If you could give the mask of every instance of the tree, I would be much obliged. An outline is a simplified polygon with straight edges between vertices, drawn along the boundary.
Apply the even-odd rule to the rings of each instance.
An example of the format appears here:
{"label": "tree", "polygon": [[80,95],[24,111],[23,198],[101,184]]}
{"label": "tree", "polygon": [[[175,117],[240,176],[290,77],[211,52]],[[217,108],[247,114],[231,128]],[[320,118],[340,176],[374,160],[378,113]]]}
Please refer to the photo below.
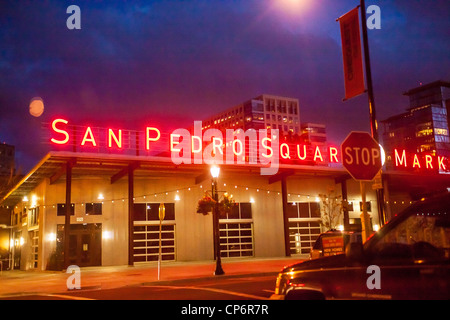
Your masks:
{"label": "tree", "polygon": [[341,195],[336,195],[336,191],[334,187],[329,187],[326,194],[319,194],[320,204],[321,202],[320,209],[321,217],[320,224],[328,230],[335,229],[341,224],[341,218],[343,214],[344,202]]}
{"label": "tree", "polygon": [[19,181],[21,177],[20,172],[18,173],[15,172],[14,168],[11,168],[9,174],[5,175],[0,175],[0,201],[14,185],[15,184]]}

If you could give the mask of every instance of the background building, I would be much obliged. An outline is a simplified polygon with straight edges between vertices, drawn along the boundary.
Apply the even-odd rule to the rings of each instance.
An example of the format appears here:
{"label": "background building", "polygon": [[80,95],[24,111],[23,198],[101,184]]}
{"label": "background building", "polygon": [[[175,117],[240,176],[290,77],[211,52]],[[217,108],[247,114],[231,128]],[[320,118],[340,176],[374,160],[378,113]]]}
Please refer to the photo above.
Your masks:
{"label": "background building", "polygon": [[313,144],[324,145],[326,145],[327,141],[326,128],[325,124],[309,123],[302,123],[301,126],[301,132],[300,137],[302,142]]}
{"label": "background building", "polygon": [[284,97],[264,94],[255,98],[251,99],[236,106],[214,115],[204,120],[203,123],[204,128],[216,128],[220,129],[239,128],[246,130],[250,128],[256,129],[278,129],[282,135],[293,134],[300,134],[300,123],[299,100],[295,98]]}
{"label": "background building", "polygon": [[[403,94],[409,97],[410,103],[410,108],[404,113],[393,116],[381,122],[384,126],[383,139],[383,146],[387,154],[394,155],[394,149],[404,149],[408,153],[413,154],[417,154],[418,159],[422,159],[426,155],[446,157],[450,157],[449,113],[450,107],[450,82],[437,81],[409,90]],[[394,168],[395,159],[388,157],[386,163],[387,169]]]}
{"label": "background building", "polygon": [[15,147],[11,145],[5,144],[7,143],[4,143],[0,144],[0,176],[9,176],[14,174],[15,170]]}
{"label": "background building", "polygon": [[[5,194],[15,181],[15,147],[2,142],[0,145],[0,199]],[[3,269],[8,268],[10,263],[9,259],[10,257],[10,240],[11,230],[10,211],[6,208],[0,207],[0,262],[1,260]]]}
{"label": "background building", "polygon": [[[224,130],[232,128],[253,129],[278,129],[280,134],[280,143],[285,143],[290,144],[301,143],[307,145],[307,152],[308,156],[305,161],[312,165],[316,163],[312,160],[316,146],[318,146],[323,157],[329,159],[329,152],[325,124],[311,123],[300,123],[300,116],[299,99],[293,98],[264,94],[259,96],[208,118],[202,122],[203,129],[214,128]],[[329,165],[328,161],[319,165]],[[291,150],[295,150],[295,145]]]}
{"label": "background building", "polygon": [[[410,106],[405,113],[395,115],[381,122],[383,126],[383,144],[387,157],[383,176],[385,196],[386,215],[388,219],[408,206],[413,201],[449,190],[450,186],[450,176],[448,159],[450,155],[449,121],[450,93],[450,82],[436,81],[411,89],[403,94],[410,99]],[[446,170],[435,163],[433,169],[427,168],[425,160],[427,156],[442,159]],[[395,150],[404,150],[407,155],[407,165],[398,165]]]}

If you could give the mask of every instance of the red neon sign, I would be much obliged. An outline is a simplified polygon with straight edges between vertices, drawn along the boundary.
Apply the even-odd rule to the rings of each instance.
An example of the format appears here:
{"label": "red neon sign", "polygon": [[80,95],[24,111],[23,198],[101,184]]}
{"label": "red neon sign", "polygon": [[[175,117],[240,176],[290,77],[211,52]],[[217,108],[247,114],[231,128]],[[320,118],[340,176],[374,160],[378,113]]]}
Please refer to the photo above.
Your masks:
{"label": "red neon sign", "polygon": [[[206,164],[216,163],[247,164],[254,164],[258,163],[275,167],[280,163],[313,164],[342,163],[340,150],[333,146],[323,146],[300,143],[289,143],[279,141],[278,130],[258,130],[250,129],[246,131],[227,129],[226,136],[219,129],[211,129],[203,130],[200,121],[194,122],[194,134],[185,129],[178,129],[169,134],[168,140],[163,139],[159,127],[147,126],[143,132],[133,131],[136,135],[135,144],[131,146],[131,132],[123,129],[101,128],[94,128],[90,126],[82,127],[79,138],[75,137],[75,131],[69,125],[69,121],[61,117],[52,121],[50,143],[60,146],[72,145],[84,151],[92,151],[92,148],[103,148],[108,152],[123,151],[134,146],[137,150],[141,150],[149,152],[156,151],[161,153],[169,152],[175,164],[183,163]],[[428,171],[445,171],[449,169],[448,158],[441,156],[436,156],[429,154],[408,154],[406,150],[400,149],[395,149],[392,158],[392,167]],[[158,146],[157,150],[151,145]]]}
{"label": "red neon sign", "polygon": [[399,168],[401,167],[405,168],[420,169],[432,170],[447,171],[448,167],[448,159],[443,156],[434,156],[429,154],[419,155],[415,153],[407,155],[406,150],[402,150],[394,149],[394,155],[395,167]]}
{"label": "red neon sign", "polygon": [[112,141],[114,140],[115,143],[117,148],[122,149],[122,131],[120,128],[118,131],[118,138],[112,129],[108,129],[108,148],[112,148]]}
{"label": "red neon sign", "polygon": [[68,121],[63,119],[57,119],[52,122],[52,128],[55,132],[63,135],[64,137],[64,139],[60,140],[53,138],[51,138],[51,142],[55,144],[64,145],[62,144],[67,144],[69,140],[69,135],[67,131],[57,128],[57,124],[62,123],[66,125],[68,124]]}

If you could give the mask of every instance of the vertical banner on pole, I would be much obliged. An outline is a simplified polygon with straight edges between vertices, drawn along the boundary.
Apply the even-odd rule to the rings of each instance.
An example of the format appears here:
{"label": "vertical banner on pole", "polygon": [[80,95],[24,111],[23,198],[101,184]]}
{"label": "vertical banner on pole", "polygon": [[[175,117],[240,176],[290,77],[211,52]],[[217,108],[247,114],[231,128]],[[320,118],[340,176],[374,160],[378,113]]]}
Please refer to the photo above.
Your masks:
{"label": "vertical banner on pole", "polygon": [[345,100],[349,99],[364,93],[365,89],[363,67],[359,20],[359,9],[355,8],[338,19],[340,23],[342,46],[344,71],[345,93]]}

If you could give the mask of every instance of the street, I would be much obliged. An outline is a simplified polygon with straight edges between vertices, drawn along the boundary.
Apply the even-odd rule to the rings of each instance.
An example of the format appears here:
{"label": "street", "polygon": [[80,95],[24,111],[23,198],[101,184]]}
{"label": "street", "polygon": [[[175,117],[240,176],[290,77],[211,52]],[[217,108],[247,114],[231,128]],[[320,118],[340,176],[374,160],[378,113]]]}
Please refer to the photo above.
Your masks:
{"label": "street", "polygon": [[253,276],[231,277],[224,277],[180,280],[176,281],[152,282],[143,284],[103,290],[98,288],[88,289],[74,290],[62,292],[35,294],[6,297],[2,298],[2,300],[82,300],[88,299],[97,300],[267,300],[274,292],[276,275],[251,275]]}

